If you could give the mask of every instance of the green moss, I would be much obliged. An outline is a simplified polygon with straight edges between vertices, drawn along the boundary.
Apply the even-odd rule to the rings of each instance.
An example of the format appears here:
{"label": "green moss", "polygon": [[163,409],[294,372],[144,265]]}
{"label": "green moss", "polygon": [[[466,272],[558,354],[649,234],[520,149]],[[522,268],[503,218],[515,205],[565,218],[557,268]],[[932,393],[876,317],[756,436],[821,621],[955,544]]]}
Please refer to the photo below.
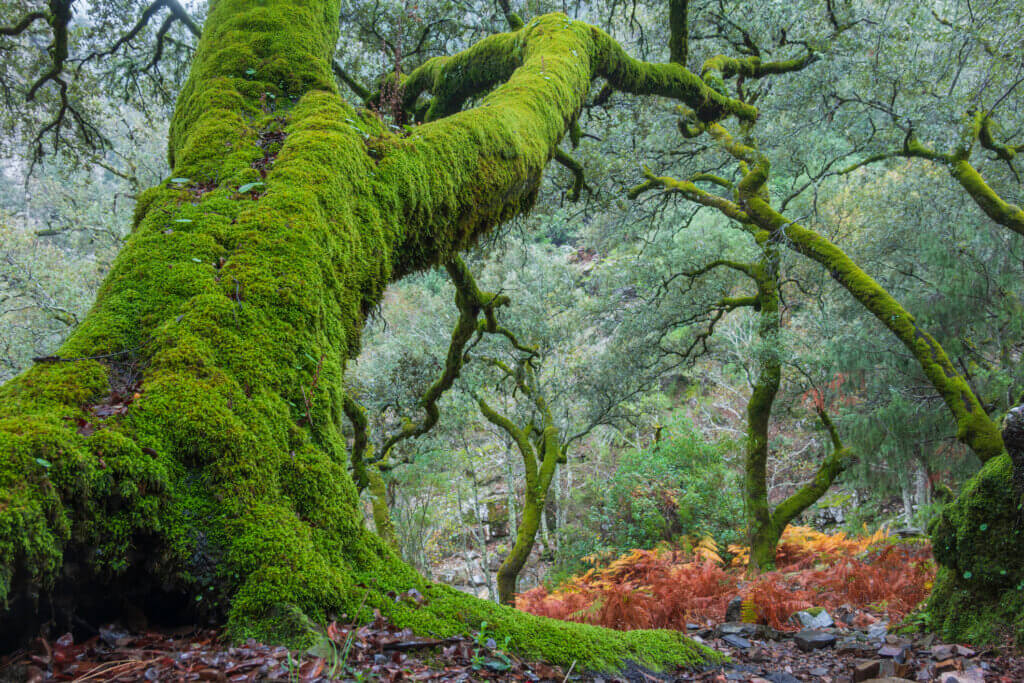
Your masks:
{"label": "green moss", "polygon": [[[171,125],[170,154],[176,178],[142,194],[131,233],[86,319],[58,352],[72,362],[41,364],[0,389],[0,597],[22,599],[94,584],[114,594],[144,587],[186,596],[194,615],[225,621],[230,637],[305,644],[316,639],[314,625],[340,613],[369,617],[373,607],[420,631],[461,632],[486,619],[524,654],[605,669],[632,658],[654,667],[693,662],[704,652],[676,633],[619,633],[532,617],[428,585],[364,525],[342,435],[344,361],[358,352],[364,317],[379,301],[386,283],[405,273],[445,262],[497,224],[531,207],[551,152],[578,113],[592,78],[600,74],[632,88],[692,97],[706,116],[753,112],[720,97],[679,66],[653,67],[631,60],[598,30],[553,14],[481,45],[498,62],[466,77],[473,88],[507,75],[475,108],[419,127],[409,137],[389,134],[374,117],[356,111],[336,95],[329,61],[337,35],[338,2],[321,0],[221,0],[213,5]],[[437,89],[450,108],[467,90],[452,70],[463,61],[455,58],[429,67],[454,83]],[[431,595],[431,603],[417,610],[386,596],[413,588]],[[95,406],[120,402],[125,410],[102,418]],[[265,144],[264,132],[284,131],[284,143]],[[241,184],[262,183],[241,194]]]}
{"label": "green moss", "polygon": [[570,664],[575,661],[578,671],[619,671],[627,661],[634,661],[658,670],[724,660],[723,655],[698,645],[679,633],[661,630],[640,630],[619,632],[583,624],[576,624],[523,613],[492,603],[484,603],[446,586],[431,586],[427,593],[428,609],[419,609],[406,603],[397,603],[389,615],[399,625],[442,636],[465,632],[467,625],[476,629],[486,620],[488,630],[511,637],[510,646],[515,652],[528,659]]}
{"label": "green moss", "polygon": [[964,487],[957,499],[946,507],[932,533],[933,551],[942,568],[928,603],[928,612],[933,622],[947,638],[989,643],[1004,632],[1012,630],[1019,641],[1024,642],[1024,552],[1022,498],[1013,488],[1011,458],[1005,454],[991,460]]}

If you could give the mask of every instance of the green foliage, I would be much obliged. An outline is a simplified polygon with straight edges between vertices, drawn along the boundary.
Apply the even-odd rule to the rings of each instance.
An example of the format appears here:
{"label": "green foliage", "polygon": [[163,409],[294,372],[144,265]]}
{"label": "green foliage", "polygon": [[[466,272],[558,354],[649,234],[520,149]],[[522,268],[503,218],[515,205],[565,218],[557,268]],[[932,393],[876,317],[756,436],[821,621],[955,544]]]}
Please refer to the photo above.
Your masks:
{"label": "green foliage", "polygon": [[743,506],[738,473],[728,464],[728,455],[735,445],[726,441],[708,442],[686,417],[676,417],[665,429],[663,440],[641,450],[628,450],[617,457],[610,478],[587,481],[576,494],[587,518],[560,531],[560,545],[556,578],[579,569],[581,557],[596,555],[610,560],[633,548],[650,548],[662,543],[685,544],[688,539],[711,535],[722,547],[742,540]]}

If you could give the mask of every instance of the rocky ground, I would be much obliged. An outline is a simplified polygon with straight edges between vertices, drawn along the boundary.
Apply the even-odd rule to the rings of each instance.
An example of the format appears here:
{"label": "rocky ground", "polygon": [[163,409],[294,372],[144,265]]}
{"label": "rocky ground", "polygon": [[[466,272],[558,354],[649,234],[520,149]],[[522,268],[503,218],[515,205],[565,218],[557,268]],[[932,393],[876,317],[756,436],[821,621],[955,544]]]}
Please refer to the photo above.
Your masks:
{"label": "rocky ground", "polygon": [[800,613],[807,627],[789,633],[758,625],[730,622],[712,626],[690,625],[691,636],[733,658],[730,664],[701,670],[658,674],[633,665],[621,677],[609,677],[522,661],[498,649],[495,642],[485,636],[439,640],[419,638],[395,629],[382,620],[363,626],[332,624],[328,629],[330,644],[314,652],[300,654],[251,642],[237,648],[223,643],[216,632],[186,630],[132,633],[111,625],[79,643],[69,634],[54,641],[38,640],[30,647],[0,659],[0,681],[49,681],[248,681],[512,681],[585,681],[593,683],[699,681],[765,683],[820,681],[824,683],[858,683],[862,681],[939,681],[943,683],[1024,682],[1024,658],[1006,648],[975,649],[961,645],[940,643],[932,636],[905,637],[889,633],[885,623],[864,612],[851,610],[835,615]]}

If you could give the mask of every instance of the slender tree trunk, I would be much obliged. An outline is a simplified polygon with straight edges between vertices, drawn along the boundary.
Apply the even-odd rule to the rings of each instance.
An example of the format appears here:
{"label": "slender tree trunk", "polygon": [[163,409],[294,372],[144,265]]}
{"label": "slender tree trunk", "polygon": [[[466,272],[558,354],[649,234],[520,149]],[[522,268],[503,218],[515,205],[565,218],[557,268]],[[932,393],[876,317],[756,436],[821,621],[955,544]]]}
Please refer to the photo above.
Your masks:
{"label": "slender tree trunk", "polygon": [[820,464],[813,479],[772,509],[768,499],[766,466],[769,454],[768,439],[772,411],[781,381],[781,321],[778,245],[768,244],[764,247],[765,255],[761,262],[749,268],[748,272],[757,284],[760,348],[758,361],[759,372],[747,409],[747,445],[745,469],[745,502],[750,550],[750,567],[756,571],[774,570],[777,546],[783,532],[789,523],[824,494],[835,479],[847,466],[849,452],[841,445],[834,427],[822,408],[819,415],[832,440],[833,450]]}
{"label": "slender tree trunk", "polygon": [[516,532],[516,540],[512,549],[500,565],[497,574],[498,596],[499,600],[502,604],[513,605],[516,591],[518,578],[533,548],[541,519],[542,509],[535,493],[531,492],[529,487],[523,506],[521,520]]}
{"label": "slender tree trunk", "polygon": [[751,566],[756,570],[769,570],[774,568],[775,548],[782,529],[776,529],[767,495],[767,462],[769,454],[768,439],[772,410],[781,380],[781,364],[778,345],[781,322],[776,278],[765,270],[763,261],[758,268],[759,333],[758,374],[747,408],[747,429],[745,471],[745,500],[751,551]]}

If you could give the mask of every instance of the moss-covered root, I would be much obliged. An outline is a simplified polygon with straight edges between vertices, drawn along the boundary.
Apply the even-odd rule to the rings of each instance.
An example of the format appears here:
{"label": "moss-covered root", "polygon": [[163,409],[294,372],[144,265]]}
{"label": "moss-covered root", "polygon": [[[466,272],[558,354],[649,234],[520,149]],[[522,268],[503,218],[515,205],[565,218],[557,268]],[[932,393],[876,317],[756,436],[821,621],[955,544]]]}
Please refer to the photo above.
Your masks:
{"label": "moss-covered root", "polygon": [[[723,661],[724,657],[675,631],[653,630],[620,631],[537,616],[468,595],[447,586],[418,582],[408,585],[418,591],[382,591],[383,586],[372,577],[366,577],[368,581],[352,593],[359,602],[346,613],[351,619],[368,621],[377,610],[396,625],[426,637],[445,637],[485,632],[500,642],[508,642],[507,650],[528,661],[540,661],[581,671],[589,671],[610,674],[618,673],[631,661],[656,671],[662,671]],[[228,634],[237,641],[251,637],[264,642],[284,643],[295,649],[317,652],[326,646],[323,620],[312,620],[304,610],[285,604],[248,619],[236,621]]]}
{"label": "moss-covered root", "polygon": [[408,626],[421,633],[429,633],[445,636],[480,629],[485,621],[487,632],[494,633],[499,642],[509,636],[509,648],[523,659],[554,663],[565,667],[573,666],[576,671],[619,672],[629,662],[634,662],[658,671],[722,661],[722,655],[696,643],[678,632],[665,630],[616,631],[590,625],[573,623],[536,616],[490,602],[483,601],[445,586],[434,585],[426,591],[427,603],[420,608],[409,602],[393,603],[388,614],[398,626]]}
{"label": "moss-covered root", "polygon": [[[927,612],[935,628],[947,639],[981,643],[993,642],[1010,632],[1019,644],[1024,643],[1024,501],[1019,485],[1021,472],[1014,472],[1014,461],[1008,453],[988,461],[983,469],[966,484],[957,499],[947,506],[932,532],[934,555],[941,566],[933,592],[927,603]],[[1016,408],[1008,415],[1004,433],[1008,449],[1019,456],[1021,444],[1014,441],[1012,432],[1024,421],[1024,408]]]}

